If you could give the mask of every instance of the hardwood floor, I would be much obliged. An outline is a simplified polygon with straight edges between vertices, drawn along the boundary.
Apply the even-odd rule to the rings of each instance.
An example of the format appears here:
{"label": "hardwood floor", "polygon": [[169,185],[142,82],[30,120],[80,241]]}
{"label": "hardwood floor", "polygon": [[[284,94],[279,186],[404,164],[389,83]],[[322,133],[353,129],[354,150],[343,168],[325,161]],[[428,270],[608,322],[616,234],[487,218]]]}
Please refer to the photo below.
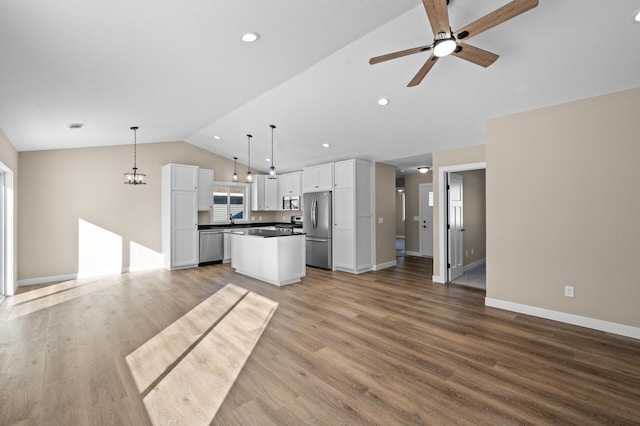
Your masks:
{"label": "hardwood floor", "polygon": [[278,306],[211,423],[216,424],[506,424],[640,424],[640,341],[484,306],[484,292],[469,288],[431,283],[431,260],[400,256],[401,266],[377,272],[355,275],[309,268],[304,282],[280,288],[234,273],[228,265],[214,265],[190,270],[137,272],[108,278],[61,283],[34,289],[5,300],[0,307],[0,424],[51,425],[144,425],[152,423],[143,399],[151,393],[140,391],[125,358],[229,283],[277,302]]}

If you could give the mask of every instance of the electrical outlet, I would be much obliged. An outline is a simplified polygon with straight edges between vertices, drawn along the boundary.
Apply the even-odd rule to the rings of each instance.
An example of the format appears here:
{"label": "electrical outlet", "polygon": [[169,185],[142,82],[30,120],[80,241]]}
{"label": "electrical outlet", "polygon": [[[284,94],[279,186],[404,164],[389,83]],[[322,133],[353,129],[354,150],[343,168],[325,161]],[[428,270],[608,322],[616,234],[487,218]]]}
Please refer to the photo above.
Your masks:
{"label": "electrical outlet", "polygon": [[255,221],[255,216],[251,216],[251,221]]}
{"label": "electrical outlet", "polygon": [[474,252],[474,248],[471,249],[471,253],[473,256]]}
{"label": "electrical outlet", "polygon": [[465,257],[468,257],[468,250],[465,250]]}
{"label": "electrical outlet", "polygon": [[572,286],[565,286],[565,290],[564,295],[567,297],[573,298],[574,296],[574,287]]}
{"label": "electrical outlet", "polygon": [[378,217],[378,223],[381,224],[383,223],[383,217]]}
{"label": "electrical outlet", "polygon": [[282,218],[283,222],[285,219],[285,215],[283,215]]}
{"label": "electrical outlet", "polygon": [[261,221],[262,220],[262,216],[259,216],[258,220]]}

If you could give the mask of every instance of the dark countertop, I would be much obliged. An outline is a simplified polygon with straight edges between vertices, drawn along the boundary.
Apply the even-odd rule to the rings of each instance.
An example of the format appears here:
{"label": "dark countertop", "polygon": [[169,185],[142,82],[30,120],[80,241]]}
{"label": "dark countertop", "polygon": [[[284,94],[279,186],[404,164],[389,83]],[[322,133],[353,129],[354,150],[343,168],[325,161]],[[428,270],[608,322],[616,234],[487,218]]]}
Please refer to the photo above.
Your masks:
{"label": "dark countertop", "polygon": [[252,223],[230,224],[212,224],[198,225],[198,230],[215,229],[240,229],[261,227],[276,226],[289,226],[292,224],[289,222],[266,222],[264,223]]}
{"label": "dark countertop", "polygon": [[293,232],[273,230],[257,229],[246,228],[242,228],[235,230],[237,229],[225,231],[232,234],[243,235],[260,237],[264,238],[279,237],[298,236],[299,235],[304,236],[304,233]]}

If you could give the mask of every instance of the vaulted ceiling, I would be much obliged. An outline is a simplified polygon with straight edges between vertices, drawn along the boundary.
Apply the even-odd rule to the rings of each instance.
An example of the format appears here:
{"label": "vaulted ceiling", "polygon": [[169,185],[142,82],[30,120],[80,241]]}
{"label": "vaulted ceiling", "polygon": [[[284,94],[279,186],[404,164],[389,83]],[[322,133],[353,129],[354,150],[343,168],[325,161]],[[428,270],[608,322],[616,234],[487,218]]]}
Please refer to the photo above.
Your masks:
{"label": "vaulted ceiling", "polygon": [[[248,132],[252,134],[252,165],[265,170],[269,167],[271,134],[269,124],[276,124],[274,162],[279,171],[297,170],[305,165],[356,157],[408,167],[429,161],[431,152],[484,143],[484,124],[489,118],[640,86],[640,24],[633,19],[640,9],[638,0],[541,0],[538,7],[473,38],[471,44],[501,55],[499,59],[486,69],[454,57],[441,58],[419,87],[405,87],[430,54],[426,52],[371,66],[370,57],[431,43],[433,36],[421,0],[261,0],[208,1],[138,0],[0,0],[0,127],[19,151],[127,144],[133,140],[129,126],[139,125],[138,142],[186,141],[229,158],[236,156],[246,164]],[[451,0],[448,13],[454,30],[506,4],[508,0]],[[249,45],[239,39],[247,32],[259,32],[261,39]],[[376,104],[380,96],[391,100],[385,108]],[[82,130],[68,129],[70,123],[84,123]]]}

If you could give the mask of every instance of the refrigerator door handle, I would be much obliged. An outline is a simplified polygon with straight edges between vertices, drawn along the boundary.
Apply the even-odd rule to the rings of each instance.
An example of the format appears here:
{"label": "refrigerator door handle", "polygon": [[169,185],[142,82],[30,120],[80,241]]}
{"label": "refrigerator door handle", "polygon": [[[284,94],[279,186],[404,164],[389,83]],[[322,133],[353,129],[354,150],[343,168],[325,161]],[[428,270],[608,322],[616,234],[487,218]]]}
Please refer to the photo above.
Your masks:
{"label": "refrigerator door handle", "polygon": [[312,199],[311,202],[311,228],[315,227],[314,226],[315,214],[315,199]]}
{"label": "refrigerator door handle", "polygon": [[314,228],[317,228],[318,220],[318,216],[319,210],[317,198],[315,200],[315,219]]}
{"label": "refrigerator door handle", "polygon": [[328,242],[328,239],[324,239],[311,237],[307,237],[306,239],[307,241],[318,242]]}

